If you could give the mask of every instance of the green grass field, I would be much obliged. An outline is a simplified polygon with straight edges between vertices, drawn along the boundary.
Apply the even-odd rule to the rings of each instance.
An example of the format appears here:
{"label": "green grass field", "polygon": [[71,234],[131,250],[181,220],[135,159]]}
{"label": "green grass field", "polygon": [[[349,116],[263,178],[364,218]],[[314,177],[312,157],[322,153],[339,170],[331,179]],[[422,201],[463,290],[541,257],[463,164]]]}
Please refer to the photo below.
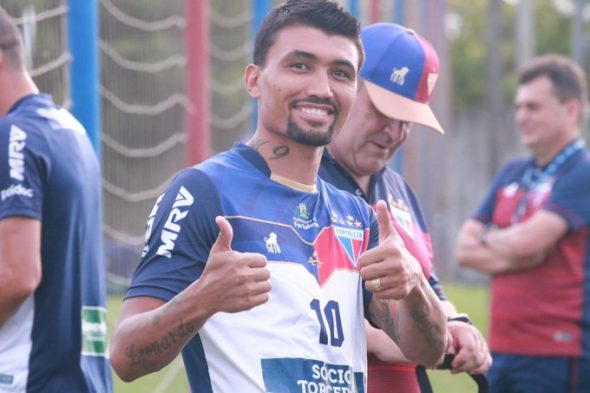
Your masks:
{"label": "green grass field", "polygon": [[[169,365],[158,372],[149,375],[130,383],[126,383],[122,381],[113,373],[114,393],[189,393],[190,391],[188,382],[185,373],[181,357],[179,356]],[[109,297],[108,308],[108,325],[109,333],[113,333],[120,312],[122,301],[122,297]]]}
{"label": "green grass field", "polygon": [[[186,393],[190,392],[180,356],[172,363],[162,370],[131,383],[124,383],[114,375],[115,393]],[[467,286],[462,284],[444,283],[448,298],[455,304],[459,311],[468,313],[477,327],[486,335],[488,323],[488,294],[487,287],[477,286]],[[446,371],[428,371],[435,393],[469,393],[476,392],[476,384],[466,375],[453,375]],[[109,302],[109,330],[112,334],[120,310],[121,297],[110,297]]]}
{"label": "green grass field", "polygon": [[[488,325],[488,311],[489,299],[488,288],[485,286],[469,286],[461,284],[444,283],[445,291],[448,297],[456,307],[458,311],[468,313],[476,327],[487,337]],[[464,374],[453,375],[449,371],[439,370],[430,370],[428,373],[435,393],[473,393],[477,392],[477,387],[475,383],[468,375]]]}

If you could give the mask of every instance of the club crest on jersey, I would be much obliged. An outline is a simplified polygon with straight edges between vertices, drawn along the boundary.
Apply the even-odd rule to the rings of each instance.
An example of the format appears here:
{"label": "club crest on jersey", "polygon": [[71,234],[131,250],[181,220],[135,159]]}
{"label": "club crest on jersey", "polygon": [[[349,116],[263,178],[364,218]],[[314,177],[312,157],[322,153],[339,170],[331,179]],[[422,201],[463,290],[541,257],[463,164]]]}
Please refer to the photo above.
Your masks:
{"label": "club crest on jersey", "polygon": [[304,203],[300,203],[297,207],[298,212],[298,216],[303,219],[306,220],[310,219],[309,213],[307,212],[307,208],[305,204]]}
{"label": "club crest on jersey", "polygon": [[274,232],[270,232],[268,236],[264,238],[265,244],[266,242],[266,248],[269,253],[274,254],[279,254],[281,253],[281,249],[278,243],[278,238],[276,233]]}
{"label": "club crest on jersey", "polygon": [[295,216],[294,214],[293,219],[293,224],[295,228],[308,230],[307,229],[320,227],[315,218],[311,217],[311,216],[307,210],[307,206],[303,203],[299,203],[296,208]]}
{"label": "club crest on jersey", "polygon": [[510,184],[503,189],[503,193],[506,198],[511,198],[515,196],[516,192],[518,189],[518,184],[515,182],[514,182]]}
{"label": "club crest on jersey", "polygon": [[[312,269],[317,267],[317,279],[320,286],[328,282],[336,271],[345,271],[349,272],[358,271],[360,267],[359,261],[360,255],[368,248],[370,231],[365,225],[353,217],[334,213],[335,214],[331,214],[332,222],[330,226],[323,229],[318,235],[313,244],[314,251],[313,256],[307,260]],[[341,225],[339,216],[342,216],[343,225]],[[350,225],[345,224],[348,220]]]}
{"label": "club crest on jersey", "polygon": [[412,238],[414,238],[414,225],[410,211],[408,207],[405,202],[401,199],[395,200],[391,194],[389,194],[388,199],[389,209],[392,215],[395,220],[406,233],[406,234]]}
{"label": "club crest on jersey", "polygon": [[361,222],[356,219],[350,215],[339,217],[336,213],[332,213],[331,217],[332,221],[333,224],[338,225],[346,225],[346,226],[359,228],[362,226]]}
{"label": "club crest on jersey", "polygon": [[351,228],[336,226],[334,226],[334,233],[350,260],[353,266],[356,267],[358,262],[359,257],[363,248],[364,236],[364,231],[360,229]]}

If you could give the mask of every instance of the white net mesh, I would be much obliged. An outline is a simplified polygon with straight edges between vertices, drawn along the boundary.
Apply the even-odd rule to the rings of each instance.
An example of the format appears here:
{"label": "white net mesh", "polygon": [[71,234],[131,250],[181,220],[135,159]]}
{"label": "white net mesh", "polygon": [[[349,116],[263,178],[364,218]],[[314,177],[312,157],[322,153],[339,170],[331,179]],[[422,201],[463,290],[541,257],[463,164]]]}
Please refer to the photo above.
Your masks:
{"label": "white net mesh", "polygon": [[187,104],[184,81],[185,70],[183,0],[177,0],[162,2],[157,0],[131,1],[100,0],[100,35],[102,128],[101,133],[103,170],[105,248],[110,282],[125,287],[131,274],[139,260],[146,218],[156,197],[160,194],[176,172],[185,165],[185,144],[186,138],[184,119]]}
{"label": "white net mesh", "polygon": [[66,11],[65,0],[0,0],[0,5],[14,18],[22,33],[27,66],[40,90],[52,94],[56,102],[66,107],[70,107],[68,69],[70,56],[67,49]]}
{"label": "white net mesh", "polygon": [[252,103],[244,87],[243,75],[246,65],[250,62],[253,44],[251,39],[252,9],[250,1],[235,2],[225,0],[223,1],[211,2],[209,11],[210,15],[210,50],[211,72],[211,133],[212,151],[216,152],[227,149],[232,143],[245,137],[251,130]]}

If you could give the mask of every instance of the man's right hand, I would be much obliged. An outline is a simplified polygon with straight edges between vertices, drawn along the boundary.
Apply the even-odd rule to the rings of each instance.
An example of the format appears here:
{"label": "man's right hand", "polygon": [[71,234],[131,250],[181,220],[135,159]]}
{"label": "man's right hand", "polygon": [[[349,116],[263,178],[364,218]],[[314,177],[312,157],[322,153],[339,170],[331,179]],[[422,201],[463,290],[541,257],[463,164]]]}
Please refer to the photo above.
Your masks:
{"label": "man's right hand", "polygon": [[[202,327],[211,316],[218,312],[236,312],[248,310],[268,301],[271,288],[269,271],[266,267],[267,261],[265,256],[257,253],[243,253],[232,250],[233,229],[225,218],[218,216],[216,222],[220,230],[219,236],[211,248],[205,268],[200,278],[168,302],[154,297],[135,297],[126,299],[123,305],[118,324],[111,343],[111,364],[121,379],[128,382],[166,366],[177,356],[186,344]],[[152,348],[166,341],[166,348],[157,351]]]}
{"label": "man's right hand", "polygon": [[205,268],[198,282],[198,286],[204,289],[201,293],[205,304],[211,305],[213,312],[236,312],[248,310],[256,306],[267,302],[271,288],[270,273],[266,266],[268,261],[264,255],[257,253],[241,252],[233,251],[231,245],[233,237],[233,230],[229,222],[223,216],[217,216],[216,222],[220,230],[219,236],[211,248]]}

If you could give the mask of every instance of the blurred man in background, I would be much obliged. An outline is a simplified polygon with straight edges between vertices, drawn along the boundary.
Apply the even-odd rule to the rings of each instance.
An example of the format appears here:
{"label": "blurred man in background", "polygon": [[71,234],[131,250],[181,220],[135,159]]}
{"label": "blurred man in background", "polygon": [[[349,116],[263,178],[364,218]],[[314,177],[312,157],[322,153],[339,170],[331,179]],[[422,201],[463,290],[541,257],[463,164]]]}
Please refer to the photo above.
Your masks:
{"label": "blurred man in background", "polygon": [[[485,339],[464,314],[458,314],[451,302],[446,299],[441,286],[433,271],[431,242],[426,223],[414,192],[398,173],[386,166],[394,153],[404,142],[414,122],[428,126],[442,133],[441,126],[428,106],[439,72],[439,61],[436,52],[425,39],[411,30],[396,24],[380,23],[365,27],[361,35],[366,58],[360,74],[359,90],[349,118],[342,130],[324,152],[320,173],[321,177],[341,189],[361,197],[373,206],[380,200],[386,200],[393,225],[402,238],[405,246],[420,263],[424,274],[442,302],[449,320],[448,328],[450,335],[447,351],[456,355],[452,365],[453,372],[484,373],[491,362]],[[420,393],[420,383],[429,384],[423,368],[418,369],[420,382],[417,377],[417,365],[407,360],[383,332],[366,324],[369,356],[369,393]]]}
{"label": "blurred man in background", "polygon": [[24,66],[22,41],[17,27],[4,10],[0,10],[0,392],[91,392],[102,393],[112,391],[111,370],[106,357],[107,346],[106,339],[105,276],[102,258],[100,192],[100,170],[97,158],[84,129],[70,113],[54,104],[51,97],[40,93]]}
{"label": "blurred man in background", "polygon": [[581,68],[569,59],[558,55],[546,55],[535,59],[520,72],[518,87],[514,101],[517,127],[521,134],[521,141],[532,154],[530,158],[514,160],[501,170],[473,217],[465,222],[460,232],[457,247],[457,258],[461,265],[492,275],[492,290],[490,342],[494,363],[489,373],[491,391],[497,393],[545,392],[550,393],[590,392],[590,206],[590,157],[581,136],[581,128],[587,96],[586,76]]}

